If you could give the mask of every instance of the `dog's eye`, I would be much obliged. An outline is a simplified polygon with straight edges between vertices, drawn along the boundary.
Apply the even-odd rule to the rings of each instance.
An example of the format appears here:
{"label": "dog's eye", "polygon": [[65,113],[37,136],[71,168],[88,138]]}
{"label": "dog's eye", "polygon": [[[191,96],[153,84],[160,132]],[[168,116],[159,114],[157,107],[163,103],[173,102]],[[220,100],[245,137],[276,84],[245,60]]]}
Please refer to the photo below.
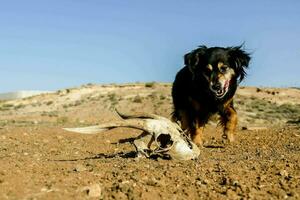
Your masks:
{"label": "dog's eye", "polygon": [[220,72],[222,73],[227,72],[225,71],[229,68],[228,67],[224,65],[225,66],[220,67]]}

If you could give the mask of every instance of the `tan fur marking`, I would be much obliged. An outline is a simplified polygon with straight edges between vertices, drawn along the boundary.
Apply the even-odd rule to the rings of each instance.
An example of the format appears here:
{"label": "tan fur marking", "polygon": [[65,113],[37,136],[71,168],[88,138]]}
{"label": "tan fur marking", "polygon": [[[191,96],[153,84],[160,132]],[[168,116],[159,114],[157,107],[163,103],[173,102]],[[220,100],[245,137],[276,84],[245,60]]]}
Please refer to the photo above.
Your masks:
{"label": "tan fur marking", "polygon": [[224,105],[224,109],[225,115],[224,115],[221,117],[222,123],[224,126],[224,130],[223,137],[228,140],[230,141],[228,142],[233,142],[234,140],[234,132],[236,128],[237,124],[237,120],[238,120],[236,111],[234,109],[231,103],[232,101],[232,99],[229,99]]}
{"label": "tan fur marking", "polygon": [[237,123],[237,114],[235,110],[233,108],[229,107],[228,107],[227,111],[228,117],[228,121],[225,125],[225,131],[227,131],[231,132],[235,131],[235,130]]}
{"label": "tan fur marking", "polygon": [[195,129],[191,134],[192,141],[196,144],[202,146],[203,144],[203,139],[202,141],[204,127],[204,123],[203,123],[198,119],[196,119],[195,125]]}
{"label": "tan fur marking", "polygon": [[217,66],[220,71],[221,71],[222,66],[223,67],[227,69],[227,64],[226,66],[223,62],[219,62]]}
{"label": "tan fur marking", "polygon": [[218,62],[218,63],[217,67],[220,69],[223,65],[224,67],[224,63],[222,62]]}
{"label": "tan fur marking", "polygon": [[203,145],[203,139],[202,141],[203,134],[204,126],[202,126],[197,128],[196,127],[195,131],[191,133],[191,137],[193,142],[198,145],[201,146]]}
{"label": "tan fur marking", "polygon": [[231,98],[224,103],[223,105],[225,109],[228,107],[229,107],[233,100],[233,97]]}
{"label": "tan fur marking", "polygon": [[213,68],[211,64],[208,64],[207,66],[207,70],[208,68],[211,72],[213,69]]}
{"label": "tan fur marking", "polygon": [[[190,120],[188,116],[188,112],[187,114],[186,111],[179,111],[181,126],[181,127],[183,130],[187,130],[187,132],[191,137],[192,141],[196,144],[200,146],[202,146],[203,142],[202,141],[202,137],[204,128],[204,124],[199,121],[201,120],[197,119],[196,119],[195,123],[195,127],[191,127]],[[201,105],[196,105],[199,106]]]}

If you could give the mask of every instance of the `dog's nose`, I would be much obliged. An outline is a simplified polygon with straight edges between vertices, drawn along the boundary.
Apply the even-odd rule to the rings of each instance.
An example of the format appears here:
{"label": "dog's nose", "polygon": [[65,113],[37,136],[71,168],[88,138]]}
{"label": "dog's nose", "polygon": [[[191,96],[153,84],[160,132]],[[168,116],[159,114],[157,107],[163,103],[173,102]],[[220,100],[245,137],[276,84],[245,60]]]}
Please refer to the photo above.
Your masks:
{"label": "dog's nose", "polygon": [[220,83],[216,83],[212,85],[212,89],[216,91],[220,90],[221,88],[221,84]]}

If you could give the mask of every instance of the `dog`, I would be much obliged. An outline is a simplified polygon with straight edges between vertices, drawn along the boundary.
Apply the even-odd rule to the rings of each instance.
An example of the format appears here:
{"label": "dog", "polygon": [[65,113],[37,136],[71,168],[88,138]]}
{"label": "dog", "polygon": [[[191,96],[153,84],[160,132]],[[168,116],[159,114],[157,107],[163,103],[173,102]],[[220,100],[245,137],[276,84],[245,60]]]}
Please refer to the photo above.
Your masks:
{"label": "dog", "polygon": [[237,124],[237,114],[234,107],[233,98],[239,84],[244,78],[251,58],[249,53],[243,50],[242,45],[231,47],[212,47],[200,46],[196,49],[188,53],[184,57],[184,62],[185,66],[178,72],[172,86],[172,95],[174,110],[172,114],[173,121],[180,122],[181,128],[189,133],[194,143],[200,146],[203,145],[202,136],[203,130],[211,115],[218,113],[220,116],[220,123],[224,128],[222,136],[225,142],[234,142],[234,134]]}

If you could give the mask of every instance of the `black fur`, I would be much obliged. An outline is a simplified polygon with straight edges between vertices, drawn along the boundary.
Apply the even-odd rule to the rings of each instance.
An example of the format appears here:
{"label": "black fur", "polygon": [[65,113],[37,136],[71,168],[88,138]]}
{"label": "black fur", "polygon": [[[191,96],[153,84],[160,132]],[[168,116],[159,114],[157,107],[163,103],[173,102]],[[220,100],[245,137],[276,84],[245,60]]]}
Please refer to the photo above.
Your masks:
{"label": "black fur", "polygon": [[[172,89],[172,94],[174,107],[173,118],[175,121],[180,119],[179,111],[184,110],[189,116],[190,126],[192,127],[195,122],[195,117],[199,118],[204,123],[206,123],[210,116],[218,111],[220,115],[225,115],[224,107],[227,102],[233,107],[233,102],[230,102],[236,91],[238,85],[244,78],[246,74],[245,70],[249,64],[250,58],[249,54],[242,50],[242,46],[223,48],[225,47],[213,47],[209,48],[205,46],[200,46],[184,56],[184,62],[185,66],[177,73]],[[208,64],[215,65],[220,61],[226,64],[226,65],[234,70],[234,75],[230,82],[230,85],[225,96],[220,99],[216,98],[210,90],[208,81],[203,74],[205,74],[207,69],[206,67]],[[201,112],[197,112],[191,104],[191,99],[201,105]]]}

